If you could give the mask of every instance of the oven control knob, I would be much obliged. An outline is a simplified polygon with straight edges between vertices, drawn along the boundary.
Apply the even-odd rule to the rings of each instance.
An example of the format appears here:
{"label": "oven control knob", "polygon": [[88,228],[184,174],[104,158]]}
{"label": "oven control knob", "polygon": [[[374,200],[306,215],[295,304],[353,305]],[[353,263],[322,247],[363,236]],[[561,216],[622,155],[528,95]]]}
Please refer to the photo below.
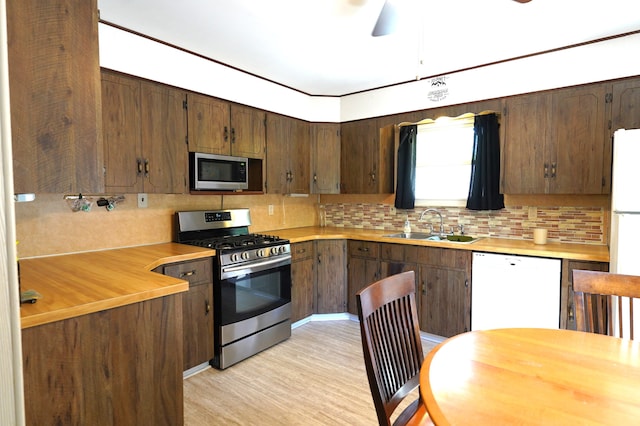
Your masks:
{"label": "oven control knob", "polygon": [[239,260],[239,256],[238,253],[235,253],[231,254],[230,258],[232,262],[237,262]]}
{"label": "oven control knob", "polygon": [[257,252],[257,256],[260,257],[265,257],[265,250],[263,249],[259,249]]}
{"label": "oven control knob", "polygon": [[241,253],[241,258],[244,260],[248,260],[250,256],[248,251],[246,251]]}

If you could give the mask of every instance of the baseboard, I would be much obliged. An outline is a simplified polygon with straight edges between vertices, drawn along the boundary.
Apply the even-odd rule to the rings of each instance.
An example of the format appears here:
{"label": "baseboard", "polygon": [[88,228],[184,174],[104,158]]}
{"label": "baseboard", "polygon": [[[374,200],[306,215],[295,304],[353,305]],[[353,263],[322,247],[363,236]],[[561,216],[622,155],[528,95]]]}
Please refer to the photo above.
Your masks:
{"label": "baseboard", "polygon": [[[326,321],[345,320],[349,320],[359,322],[358,316],[347,312],[343,313],[319,314],[313,314],[296,322],[292,324],[292,330],[298,327],[308,323],[312,321]],[[438,344],[446,340],[446,337],[441,336],[421,331],[421,339],[430,342]]]}

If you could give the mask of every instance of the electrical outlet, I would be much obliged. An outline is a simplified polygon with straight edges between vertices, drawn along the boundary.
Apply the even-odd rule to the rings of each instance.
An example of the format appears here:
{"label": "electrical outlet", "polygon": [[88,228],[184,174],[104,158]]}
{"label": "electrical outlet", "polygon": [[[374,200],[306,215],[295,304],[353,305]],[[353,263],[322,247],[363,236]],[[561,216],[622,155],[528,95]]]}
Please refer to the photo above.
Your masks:
{"label": "electrical outlet", "polygon": [[138,208],[147,208],[148,206],[148,201],[147,194],[145,193],[139,193],[138,196]]}
{"label": "electrical outlet", "polygon": [[270,216],[274,215],[274,205],[268,205],[268,215]]}

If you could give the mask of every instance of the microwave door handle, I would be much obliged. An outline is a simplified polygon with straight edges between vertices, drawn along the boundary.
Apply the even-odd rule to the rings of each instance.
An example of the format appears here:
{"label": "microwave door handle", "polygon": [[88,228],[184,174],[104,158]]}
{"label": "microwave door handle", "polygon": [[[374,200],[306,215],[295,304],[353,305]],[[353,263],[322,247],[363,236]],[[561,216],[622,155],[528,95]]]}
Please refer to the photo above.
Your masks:
{"label": "microwave door handle", "polygon": [[287,256],[281,257],[272,258],[257,262],[253,262],[248,265],[246,264],[236,266],[222,267],[222,274],[225,275],[236,272],[241,271],[248,270],[251,272],[257,272],[265,270],[270,268],[282,266],[286,265],[291,263],[291,256]]}

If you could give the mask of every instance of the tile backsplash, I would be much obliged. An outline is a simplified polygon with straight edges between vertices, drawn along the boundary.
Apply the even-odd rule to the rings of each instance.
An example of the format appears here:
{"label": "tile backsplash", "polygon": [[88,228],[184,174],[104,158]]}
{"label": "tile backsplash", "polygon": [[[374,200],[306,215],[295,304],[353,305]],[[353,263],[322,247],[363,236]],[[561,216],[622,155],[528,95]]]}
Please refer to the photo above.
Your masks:
{"label": "tile backsplash", "polygon": [[[461,207],[435,207],[442,214],[445,231],[449,232],[452,226],[458,234],[458,225],[464,225],[465,234],[482,237],[489,237],[523,239],[533,239],[533,228],[544,228],[548,230],[548,241],[553,242],[594,244],[605,244],[605,212],[603,208],[595,207],[545,207],[510,206],[500,211],[471,211]],[[398,210],[387,204],[341,203],[324,205],[327,226],[353,228],[401,231],[408,216],[414,232],[429,230],[428,223],[432,224],[437,231],[439,225],[439,216],[433,213],[426,213],[420,222],[419,218],[424,209],[418,208],[414,210]]]}

